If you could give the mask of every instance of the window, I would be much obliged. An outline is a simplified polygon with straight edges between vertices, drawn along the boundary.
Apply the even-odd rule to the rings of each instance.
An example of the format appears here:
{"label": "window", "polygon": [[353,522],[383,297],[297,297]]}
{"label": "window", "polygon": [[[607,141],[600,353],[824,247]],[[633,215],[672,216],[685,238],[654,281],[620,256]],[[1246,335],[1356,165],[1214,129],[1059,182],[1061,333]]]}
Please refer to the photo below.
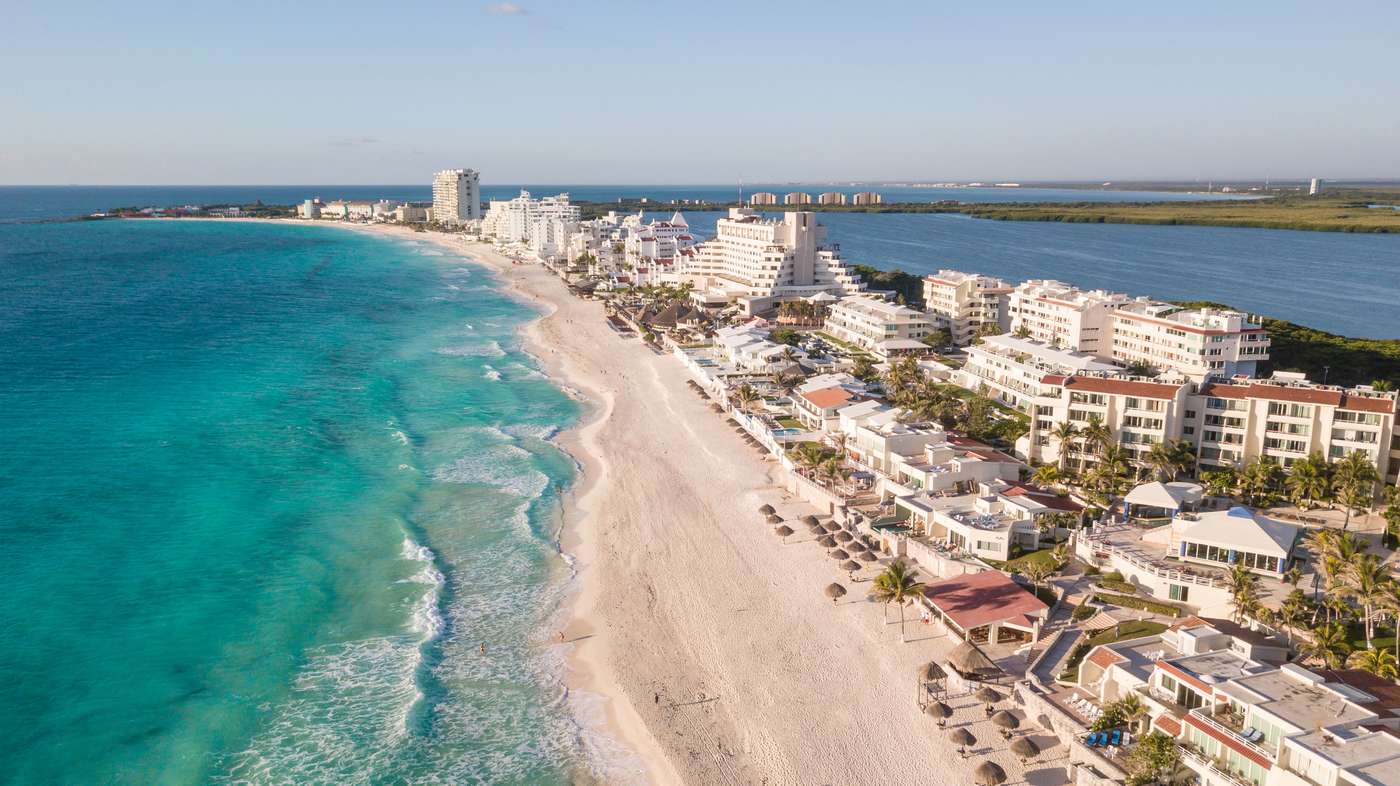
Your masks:
{"label": "window", "polygon": [[1173,601],[1182,602],[1188,602],[1189,587],[1181,585],[1171,584],[1169,587],[1169,599]]}

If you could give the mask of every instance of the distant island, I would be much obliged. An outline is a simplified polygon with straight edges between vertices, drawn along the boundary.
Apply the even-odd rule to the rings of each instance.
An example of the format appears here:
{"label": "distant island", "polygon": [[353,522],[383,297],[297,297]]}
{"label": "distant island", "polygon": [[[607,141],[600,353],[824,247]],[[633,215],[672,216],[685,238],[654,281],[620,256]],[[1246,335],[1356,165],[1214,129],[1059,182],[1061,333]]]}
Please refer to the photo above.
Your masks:
{"label": "distant island", "polygon": [[[809,210],[818,212],[960,214],[989,220],[1162,225],[1187,225],[1365,233],[1400,233],[1400,195],[1395,192],[1346,191],[1315,196],[1297,195],[1268,197],[1257,199],[1162,202],[1058,202],[969,203],[953,201],[925,203],[898,202],[873,205],[760,205],[759,209],[770,212]],[[670,209],[679,205],[653,201],[627,200],[604,203],[580,203],[585,218],[598,217],[610,211],[626,211]],[[726,210],[738,203],[683,204],[684,210],[697,212]]]}

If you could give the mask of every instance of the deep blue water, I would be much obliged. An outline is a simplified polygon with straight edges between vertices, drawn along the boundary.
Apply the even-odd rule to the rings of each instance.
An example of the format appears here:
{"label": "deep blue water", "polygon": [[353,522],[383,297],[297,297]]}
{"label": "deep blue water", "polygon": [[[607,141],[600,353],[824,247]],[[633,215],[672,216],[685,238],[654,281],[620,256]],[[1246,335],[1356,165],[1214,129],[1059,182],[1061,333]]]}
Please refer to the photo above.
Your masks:
{"label": "deep blue water", "polygon": [[0,224],[0,606],[0,783],[564,783],[572,780],[588,736],[570,719],[549,634],[568,572],[556,546],[558,490],[574,476],[574,464],[547,440],[577,417],[578,405],[543,377],[517,345],[515,331],[533,311],[503,295],[485,269],[423,246],[325,227],[193,222]]}
{"label": "deep blue water", "polygon": [[[101,187],[75,186],[46,187],[0,186],[0,221],[68,218],[116,207],[156,207],[263,202],[267,204],[296,204],[308,198],[407,201],[430,201],[430,185],[417,185],[349,186],[324,185],[230,186],[123,186]],[[992,188],[934,189],[903,187],[876,187],[888,201],[932,202],[947,199],[971,202],[1050,201],[1167,201],[1234,198],[1226,195],[1039,188],[1002,189]],[[719,185],[511,185],[482,185],[483,200],[514,198],[523,187],[536,196],[567,192],[576,200],[603,202],[626,198],[646,198],[659,201],[688,199],[718,202],[737,199],[737,186]],[[870,188],[823,185],[752,185],[745,186],[745,193],[767,190],[781,194],[791,191],[839,191],[849,194]]]}

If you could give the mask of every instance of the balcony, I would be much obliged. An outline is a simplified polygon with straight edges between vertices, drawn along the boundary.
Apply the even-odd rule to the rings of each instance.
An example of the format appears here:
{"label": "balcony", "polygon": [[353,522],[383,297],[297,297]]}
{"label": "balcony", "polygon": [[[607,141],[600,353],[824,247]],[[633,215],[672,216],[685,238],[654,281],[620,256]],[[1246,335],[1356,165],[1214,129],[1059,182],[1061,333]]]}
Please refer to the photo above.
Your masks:
{"label": "balcony", "polygon": [[1203,775],[1209,774],[1226,780],[1239,786],[1259,786],[1256,783],[1235,772],[1229,770],[1190,743],[1181,743],[1179,746],[1181,750],[1183,760],[1194,770]]}
{"label": "balcony", "polygon": [[1246,740],[1243,735],[1245,729],[1242,719],[1224,711],[1216,712],[1210,712],[1203,708],[1199,708],[1191,711],[1191,715],[1206,722],[1206,724],[1219,731],[1225,733],[1232,743],[1270,761],[1274,759],[1274,751],[1261,745]]}

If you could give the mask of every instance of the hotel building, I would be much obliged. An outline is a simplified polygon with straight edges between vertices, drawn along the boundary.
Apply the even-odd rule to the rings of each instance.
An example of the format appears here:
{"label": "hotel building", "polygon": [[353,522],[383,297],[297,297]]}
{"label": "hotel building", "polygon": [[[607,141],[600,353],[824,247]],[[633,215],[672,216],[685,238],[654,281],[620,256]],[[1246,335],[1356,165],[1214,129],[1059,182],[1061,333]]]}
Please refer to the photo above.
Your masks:
{"label": "hotel building", "polygon": [[1043,381],[1049,375],[1066,375],[1084,372],[1099,375],[1116,376],[1122,372],[1117,367],[1086,354],[1055,348],[1038,341],[1020,338],[1012,334],[986,336],[981,342],[965,349],[966,363],[951,376],[954,382],[970,390],[984,392],[1002,403],[1027,413],[1031,412],[1033,401],[1044,389]]}
{"label": "hotel building", "polygon": [[449,169],[436,172],[433,181],[433,198],[432,217],[434,221],[447,225],[458,225],[481,218],[479,183],[479,173],[470,169]]}
{"label": "hotel building", "polygon": [[812,199],[810,194],[803,192],[791,192],[784,195],[783,200],[783,205],[805,205],[812,204]]}
{"label": "hotel building", "polygon": [[870,351],[885,359],[893,355],[921,352],[928,348],[923,341],[933,330],[925,312],[892,302],[874,294],[863,294],[844,298],[830,307],[824,325],[825,330],[837,339]]}
{"label": "hotel building", "polygon": [[1030,432],[1017,442],[1029,460],[1058,464],[1062,450],[1068,449],[1070,465],[1082,467],[1093,463],[1096,456],[1077,439],[1064,446],[1050,435],[1055,425],[1068,421],[1082,430],[1097,420],[1110,428],[1113,440],[1127,452],[1131,460],[1140,466],[1152,446],[1181,436],[1189,410],[1191,386],[1134,379],[1079,375],[1052,375],[1042,378],[1039,394],[1032,399]]}
{"label": "hotel building", "polygon": [[739,302],[750,313],[766,311],[782,300],[793,300],[825,292],[838,298],[863,291],[860,277],[846,267],[837,247],[825,244],[826,230],[809,211],[786,212],[780,220],[762,218],[755,211],[744,208],[731,208],[727,217],[716,221],[716,237],[694,247],[678,266],[680,279],[695,284],[698,297],[709,303]]}
{"label": "hotel building", "polygon": [[1012,287],[1003,280],[979,274],[944,269],[923,279],[923,293],[925,308],[935,328],[947,328],[955,345],[968,345],[984,330],[1006,332],[1010,329],[1008,312],[1006,306]]}
{"label": "hotel building", "polygon": [[879,193],[871,192],[857,192],[852,197],[852,204],[858,206],[865,206],[878,205],[882,203],[882,197]]}
{"label": "hotel building", "polygon": [[769,192],[758,192],[751,195],[748,202],[749,206],[769,206],[778,204],[778,198],[776,194]]}
{"label": "hotel building", "polygon": [[1157,369],[1169,369],[1179,371],[1197,380],[1207,377],[1255,376],[1258,362],[1268,358],[1270,339],[1262,326],[1240,312],[1207,308],[1187,309],[1169,304],[1140,299],[1121,306],[1112,313],[1110,321],[1112,334],[1109,354],[1113,360],[1127,366],[1141,364]]}
{"label": "hotel building", "polygon": [[[1127,696],[1135,696],[1147,707],[1146,726],[1176,739],[1185,765],[1194,771],[1201,786],[1394,786],[1400,783],[1399,690],[1392,682],[1359,670],[1311,670],[1283,661],[1288,649],[1281,641],[1227,621],[1188,617],[1160,634],[1101,645],[1090,651],[1078,668],[1078,683],[1098,708]],[[1083,713],[1083,703],[1069,711]]]}
{"label": "hotel building", "polygon": [[482,235],[502,243],[523,243],[531,246],[533,250],[546,256],[557,254],[564,244],[565,239],[575,232],[580,218],[580,208],[570,204],[568,193],[562,193],[556,196],[534,199],[523,189],[518,196],[509,200],[492,200],[482,224]]}
{"label": "hotel building", "polygon": [[1396,432],[1396,393],[1361,388],[1349,389],[1313,385],[1295,375],[1276,375],[1275,379],[1205,384],[1192,398],[1182,434],[1199,447],[1199,465],[1203,471],[1269,456],[1285,468],[1316,451],[1334,462],[1352,452],[1360,452],[1373,462],[1386,483],[1395,483],[1400,461],[1400,436]]}
{"label": "hotel building", "polygon": [[848,199],[846,194],[841,192],[824,192],[818,196],[818,205],[846,205]]}
{"label": "hotel building", "polygon": [[1055,280],[1030,280],[1017,285],[1008,295],[1007,309],[1009,329],[1048,344],[1101,357],[1108,357],[1111,346],[1111,318],[1114,311],[1130,299],[1125,295],[1101,290],[1083,291]]}

